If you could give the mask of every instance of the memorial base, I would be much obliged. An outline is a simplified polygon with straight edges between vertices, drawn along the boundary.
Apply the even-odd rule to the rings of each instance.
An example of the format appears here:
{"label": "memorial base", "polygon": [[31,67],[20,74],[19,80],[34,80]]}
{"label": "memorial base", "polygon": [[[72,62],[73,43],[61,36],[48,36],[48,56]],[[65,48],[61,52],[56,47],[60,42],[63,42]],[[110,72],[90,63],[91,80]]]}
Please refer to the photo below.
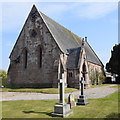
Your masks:
{"label": "memorial base", "polygon": [[55,105],[54,108],[54,113],[52,113],[52,116],[57,117],[66,117],[70,115],[71,113],[72,115],[72,111],[70,109],[70,104],[66,104],[62,105],[63,104],[57,104],[59,105]]}
{"label": "memorial base", "polygon": [[85,99],[85,95],[80,95],[78,100],[77,105],[84,105],[88,104],[87,100]]}

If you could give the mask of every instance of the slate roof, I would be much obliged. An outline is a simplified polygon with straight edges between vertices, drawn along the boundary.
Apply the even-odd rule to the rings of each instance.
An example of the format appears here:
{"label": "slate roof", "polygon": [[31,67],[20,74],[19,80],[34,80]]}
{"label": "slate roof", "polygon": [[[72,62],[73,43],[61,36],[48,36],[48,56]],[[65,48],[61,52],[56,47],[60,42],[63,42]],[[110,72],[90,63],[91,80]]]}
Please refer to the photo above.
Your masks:
{"label": "slate roof", "polygon": [[81,39],[70,31],[68,30],[67,29],[56,22],[41,12],[40,12],[42,16],[44,21],[47,25],[50,31],[55,39],[55,41],[56,41],[58,45],[64,53],[67,53],[67,49],[78,47],[80,47],[79,44],[80,40],[78,39]]}
{"label": "slate roof", "polygon": [[[82,42],[82,41],[81,37],[79,37],[64,27],[53,20],[47,16],[43,13],[39,11],[40,14],[43,19],[43,20],[46,24],[48,28],[55,40],[62,52],[66,54],[68,53],[68,48],[70,52],[71,51],[76,54],[76,50],[77,51],[80,46],[81,48]],[[88,61],[98,65],[103,66],[102,62],[100,60],[93,50],[91,46],[89,45],[87,41],[85,43],[84,49],[85,48],[87,56],[87,59]],[[70,56],[74,57],[72,53]],[[77,64],[73,65],[76,66],[76,65]],[[76,57],[75,59],[77,59]]]}
{"label": "slate roof", "polygon": [[75,48],[69,49],[67,50],[69,54],[68,57],[66,68],[70,69],[79,68],[79,59],[81,55],[80,52],[81,54],[81,47],[77,47],[79,48]]}

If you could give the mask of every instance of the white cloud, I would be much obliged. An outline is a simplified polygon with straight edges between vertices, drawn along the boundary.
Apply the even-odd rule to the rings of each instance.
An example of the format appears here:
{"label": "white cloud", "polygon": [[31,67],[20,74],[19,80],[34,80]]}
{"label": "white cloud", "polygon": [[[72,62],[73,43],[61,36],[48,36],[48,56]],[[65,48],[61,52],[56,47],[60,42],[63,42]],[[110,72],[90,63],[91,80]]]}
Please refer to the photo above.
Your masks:
{"label": "white cloud", "polygon": [[63,12],[68,12],[69,15],[69,11],[73,11],[71,13],[79,17],[91,19],[94,19],[103,17],[107,15],[118,8],[117,5],[118,7],[118,3],[116,2],[111,2],[113,3],[109,2],[110,3],[106,2],[91,2],[85,3],[81,2],[83,3],[77,2],[79,3],[66,4],[62,3],[64,4],[58,4],[52,3],[54,4],[40,5],[39,8],[48,15],[53,16],[53,19],[55,15],[55,17],[59,17],[59,18],[63,16],[61,15],[65,13]]}
{"label": "white cloud", "polygon": [[[49,16],[50,16],[54,19],[61,19],[59,18],[63,17],[64,12],[73,14],[79,17],[91,19],[94,19],[103,17],[111,12],[116,9],[117,9],[117,3],[82,3],[78,2],[80,3],[66,3],[68,4],[62,3],[36,3],[36,4],[38,8],[39,9]],[[3,3],[2,9],[3,8],[2,12],[3,14],[2,18],[3,22],[3,29],[1,30],[5,31],[14,30],[18,28],[22,28],[23,24],[25,21],[26,17],[27,17],[30,10],[33,4],[32,2],[26,3],[28,2],[23,2],[25,3]]]}
{"label": "white cloud", "polygon": [[[30,3],[24,2],[26,3],[3,3],[2,8],[2,20],[3,26],[2,31],[10,31],[22,28],[23,24],[24,24],[27,17],[33,4],[35,4],[35,3]],[[71,10],[77,7],[78,5],[77,3],[71,4],[68,6],[68,4],[63,4],[65,3],[60,4],[56,3],[37,3],[36,4],[37,7],[39,11],[39,9],[47,15],[50,16],[52,16],[52,18],[61,18],[62,14],[67,11]]]}
{"label": "white cloud", "polygon": [[110,3],[105,2],[101,3],[89,3],[85,4],[82,6],[81,6],[80,10],[79,8],[77,12],[80,17],[92,19],[100,18],[105,16],[116,9],[117,9],[117,3]]}
{"label": "white cloud", "polygon": [[57,17],[55,18],[61,18],[64,14],[65,12],[69,13],[69,10],[70,12],[76,10],[74,9],[78,8],[80,3],[71,3],[73,4],[69,3],[64,3],[66,4],[62,3],[57,4],[59,3],[52,3],[48,4],[40,4],[39,3],[38,8],[47,15],[52,17],[53,18]]}

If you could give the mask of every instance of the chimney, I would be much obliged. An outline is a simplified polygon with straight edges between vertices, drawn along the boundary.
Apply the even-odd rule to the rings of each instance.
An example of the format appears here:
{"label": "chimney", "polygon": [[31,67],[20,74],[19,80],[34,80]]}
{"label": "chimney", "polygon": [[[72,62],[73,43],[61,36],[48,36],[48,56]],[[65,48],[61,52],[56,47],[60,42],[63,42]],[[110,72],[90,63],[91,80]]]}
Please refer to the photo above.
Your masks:
{"label": "chimney", "polygon": [[84,46],[85,42],[84,38],[82,38],[82,46]]}
{"label": "chimney", "polygon": [[85,37],[85,41],[87,41],[87,37]]}

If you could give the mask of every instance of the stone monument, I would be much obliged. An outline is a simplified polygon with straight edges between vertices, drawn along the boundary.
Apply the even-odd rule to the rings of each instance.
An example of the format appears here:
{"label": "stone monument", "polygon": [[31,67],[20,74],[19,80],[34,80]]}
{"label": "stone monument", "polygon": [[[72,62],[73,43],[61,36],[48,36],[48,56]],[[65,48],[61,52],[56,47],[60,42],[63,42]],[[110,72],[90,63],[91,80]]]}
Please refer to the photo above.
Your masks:
{"label": "stone monument", "polygon": [[65,103],[64,96],[64,74],[62,74],[62,79],[60,79],[59,83],[60,95],[59,104],[54,106],[54,113],[52,113],[52,116],[61,117],[65,117],[69,116],[72,112],[70,109],[70,104]]}
{"label": "stone monument", "polygon": [[77,106],[76,105],[76,103],[74,99],[74,95],[73,94],[69,94],[68,100],[68,104],[70,104],[70,108]]}
{"label": "stone monument", "polygon": [[84,92],[84,77],[82,77],[80,82],[81,84],[81,94],[78,99],[77,105],[84,105],[88,104],[88,103],[85,97]]}

